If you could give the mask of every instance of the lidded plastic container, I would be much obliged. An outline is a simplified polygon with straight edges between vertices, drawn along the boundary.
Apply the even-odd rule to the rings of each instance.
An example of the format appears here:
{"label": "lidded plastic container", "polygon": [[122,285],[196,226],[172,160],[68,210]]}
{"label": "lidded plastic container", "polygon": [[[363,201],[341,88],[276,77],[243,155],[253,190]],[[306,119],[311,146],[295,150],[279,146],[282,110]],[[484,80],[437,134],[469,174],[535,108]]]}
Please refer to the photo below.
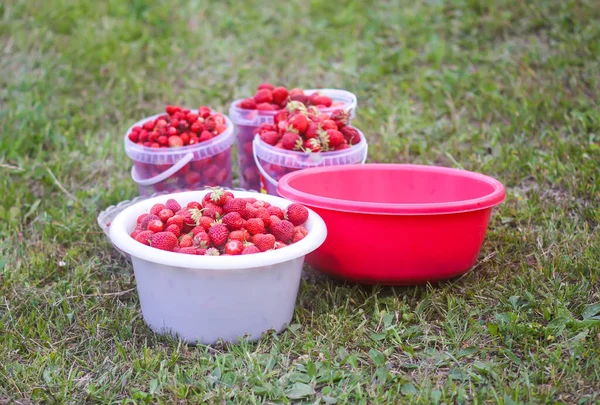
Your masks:
{"label": "lidded plastic container", "polygon": [[354,164],[365,164],[368,153],[368,144],[364,135],[361,131],[355,128],[358,132],[361,138],[360,142],[354,145],[349,148],[337,151],[312,153],[288,150],[274,147],[262,141],[258,135],[253,139],[253,153],[255,164],[258,169],[260,174],[261,192],[273,195],[278,195],[277,190],[278,180],[286,174],[302,169],[325,166],[336,166]]}
{"label": "lidded plastic container", "polygon": [[231,121],[226,115],[222,114],[226,121],[226,130],[210,140],[196,144],[177,148],[153,148],[139,145],[131,141],[128,136],[134,126],[142,126],[145,122],[154,120],[163,114],[157,114],[137,122],[128,129],[124,139],[125,151],[127,155],[133,162],[131,177],[139,185],[139,193],[143,196],[164,191],[170,192],[202,189],[206,186],[215,186],[232,187],[232,169],[231,148],[235,140],[234,129]]}
{"label": "lidded plastic container", "polygon": [[[238,99],[231,104],[229,115],[236,127],[236,133],[238,153],[238,163],[240,184],[245,189],[260,190],[260,174],[253,158],[252,143],[256,131],[262,123],[274,123],[274,117],[278,111],[264,111],[244,109],[237,107],[243,99]],[[303,92],[308,95],[317,92],[331,98],[333,102],[330,108],[321,108],[320,111],[330,113],[338,109],[343,109],[348,111],[350,115],[350,122],[355,116],[355,112],[357,105],[357,99],[355,95],[349,91],[337,89],[308,89]]]}

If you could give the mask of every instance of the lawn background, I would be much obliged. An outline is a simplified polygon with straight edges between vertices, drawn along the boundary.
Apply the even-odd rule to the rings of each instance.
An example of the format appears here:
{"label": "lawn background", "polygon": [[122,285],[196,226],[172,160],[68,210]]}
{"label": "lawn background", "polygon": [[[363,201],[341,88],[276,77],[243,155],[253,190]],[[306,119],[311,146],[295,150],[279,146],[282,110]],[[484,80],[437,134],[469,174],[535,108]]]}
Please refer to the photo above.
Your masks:
{"label": "lawn background", "polygon": [[[600,113],[600,8],[597,1],[548,1],[405,0],[372,2],[315,0],[275,2],[2,0],[0,8],[0,403],[147,402],[265,403],[307,402],[332,403],[590,403],[600,401],[600,291],[599,287]],[[312,276],[302,282],[293,324],[284,334],[267,336],[256,344],[192,347],[154,335],[143,322],[130,266],[113,251],[94,221],[101,209],[137,195],[121,143],[126,127],[172,103],[194,106],[207,104],[225,113],[231,100],[251,94],[261,80],[291,86],[345,88],[358,95],[357,125],[369,137],[371,162],[438,164],[483,172],[499,179],[507,186],[507,200],[494,215],[477,267],[464,278],[436,286],[401,288],[359,287]]]}

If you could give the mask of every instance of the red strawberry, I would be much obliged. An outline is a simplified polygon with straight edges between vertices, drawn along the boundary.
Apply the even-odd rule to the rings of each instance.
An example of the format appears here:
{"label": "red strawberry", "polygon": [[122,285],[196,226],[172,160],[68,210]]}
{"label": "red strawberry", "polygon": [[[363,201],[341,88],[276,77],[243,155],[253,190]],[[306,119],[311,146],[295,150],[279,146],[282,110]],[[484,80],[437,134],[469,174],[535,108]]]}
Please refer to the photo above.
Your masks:
{"label": "red strawberry", "polygon": [[259,218],[251,218],[246,221],[246,223],[245,227],[250,234],[254,235],[263,233],[265,230],[265,226],[263,221]]}
{"label": "red strawberry", "polygon": [[194,226],[196,225],[196,221],[193,217],[192,212],[193,209],[189,209],[185,208],[187,209],[182,209],[177,212],[176,214],[182,217],[184,226],[185,225],[189,225]]}
{"label": "red strawberry", "polygon": [[199,225],[198,225],[191,230],[191,234],[194,236],[199,233],[201,232],[205,232],[205,228],[203,226]]}
{"label": "red strawberry", "polygon": [[235,255],[240,255],[244,249],[244,246],[242,242],[237,240],[231,240],[225,244],[225,248],[224,249],[226,254]]}
{"label": "red strawberry", "polygon": [[180,210],[181,209],[181,205],[174,199],[168,199],[166,202],[165,206],[166,208],[172,210],[170,211],[176,212]]}
{"label": "red strawberry", "polygon": [[160,203],[152,206],[152,207],[150,210],[150,214],[153,215],[158,215],[161,210],[165,208],[165,205]]}
{"label": "red strawberry", "polygon": [[192,186],[195,185],[200,182],[202,178],[201,177],[200,173],[194,172],[188,172],[185,176],[185,182],[188,186]]}
{"label": "red strawberry", "polygon": [[241,198],[234,198],[229,200],[224,204],[223,209],[225,213],[233,212],[237,212],[241,214],[245,211],[246,204],[247,202],[245,199]]}
{"label": "red strawberry", "polygon": [[251,236],[247,230],[245,229],[239,229],[241,230],[236,230],[231,232],[229,235],[229,239],[232,240],[238,240],[242,242],[246,241],[251,240]]}
{"label": "red strawberry", "polygon": [[332,103],[332,99],[328,97],[323,95],[316,94],[311,97],[311,102],[313,105],[326,107],[330,107]]}
{"label": "red strawberry", "polygon": [[197,253],[195,254],[200,255],[205,255],[207,250],[208,249],[196,248],[197,249]]}
{"label": "red strawberry", "polygon": [[[191,209],[189,208],[202,209],[202,204],[196,201],[190,201],[186,206],[186,208]],[[178,212],[176,211],[174,210],[174,212]]]}
{"label": "red strawberry", "polygon": [[208,234],[210,238],[213,245],[216,246],[221,246],[225,244],[229,235],[229,232],[226,226],[222,224],[216,223],[209,229]]}
{"label": "red strawberry", "polygon": [[257,90],[267,89],[269,90],[273,90],[274,88],[274,87],[271,83],[265,82],[258,85]]}
{"label": "red strawberry", "polygon": [[198,255],[198,249],[195,247],[183,247],[178,250],[178,253],[194,255]]}
{"label": "red strawberry", "polygon": [[192,241],[193,245],[199,248],[205,249],[209,248],[211,244],[211,240],[209,236],[206,232],[200,232],[193,237]]}
{"label": "red strawberry", "polygon": [[137,219],[137,223],[140,224],[141,224],[143,220],[147,217],[148,217],[149,214],[145,213],[143,214],[141,214]]}
{"label": "red strawberry", "polygon": [[290,222],[286,220],[282,220],[274,224],[271,224],[271,231],[275,238],[281,242],[288,243],[291,239],[293,235],[293,231],[294,225]]}
{"label": "red strawberry", "polygon": [[145,245],[150,245],[150,241],[153,235],[154,234],[150,231],[141,231],[135,238],[135,240]]}
{"label": "red strawberry", "polygon": [[181,230],[178,225],[174,224],[170,224],[172,225],[167,226],[165,230],[166,232],[170,232],[174,234],[177,237],[179,237],[181,233]]}
{"label": "red strawberry", "polygon": [[360,135],[356,129],[352,127],[348,126],[346,126],[342,128],[341,127],[340,131],[344,136],[344,137],[349,145],[354,145],[359,143],[361,139]]}
{"label": "red strawberry", "polygon": [[272,94],[273,102],[276,104],[280,104],[287,99],[289,94],[287,89],[284,87],[277,87],[273,89],[272,90]]}
{"label": "red strawberry", "polygon": [[219,256],[220,254],[219,250],[215,248],[210,248],[206,250],[205,255],[208,256]]}
{"label": "red strawberry", "polygon": [[273,100],[273,96],[272,91],[273,90],[264,88],[259,90],[258,90],[254,96],[254,99],[257,104],[266,103],[271,103]]}
{"label": "red strawberry", "polygon": [[269,103],[260,103],[259,105],[258,103],[256,109],[259,111],[272,111],[277,110],[277,107]]}
{"label": "red strawberry", "polygon": [[309,124],[309,120],[308,119],[305,115],[301,114],[295,114],[290,117],[287,121],[289,126],[299,133],[302,134],[305,132]]}
{"label": "red strawberry", "polygon": [[[283,219],[278,216],[274,215],[271,215],[270,218],[270,225],[268,226],[272,226]],[[283,212],[282,215],[283,217]]]}
{"label": "red strawberry", "polygon": [[309,213],[306,207],[300,204],[293,203],[287,207],[286,213],[286,219],[290,222],[295,226],[303,225],[308,219]]}
{"label": "red strawberry", "polygon": [[332,129],[337,130],[338,130],[338,128],[334,121],[329,119],[325,120],[321,123],[321,128],[325,131]]}
{"label": "red strawberry", "polygon": [[216,219],[217,215],[217,211],[214,207],[207,207],[203,209],[202,210],[202,215],[208,217]]}
{"label": "red strawberry", "polygon": [[179,238],[179,245],[181,248],[193,246],[193,237],[189,234],[185,234]]}
{"label": "red strawberry", "polygon": [[267,210],[270,215],[274,215],[280,218],[280,219],[284,219],[284,213],[282,209],[276,206],[272,206],[274,205],[267,207]]}
{"label": "red strawberry", "polygon": [[258,247],[257,247],[254,245],[249,245],[245,247],[244,248],[241,254],[243,255],[260,253],[261,252]]}
{"label": "red strawberry", "polygon": [[257,214],[257,210],[253,205],[252,203],[248,202],[247,201],[245,208],[241,213],[242,217],[247,220],[251,218],[255,218]]}
{"label": "red strawberry", "polygon": [[260,201],[256,201],[253,203],[251,204],[256,208],[268,208],[271,204],[265,201],[259,200]]}
{"label": "red strawberry", "polygon": [[168,251],[172,251],[176,247],[178,243],[178,239],[173,233],[169,232],[161,232],[153,234],[150,243],[152,247],[162,250]]}
{"label": "red strawberry", "polygon": [[[182,137],[175,135],[168,137],[168,146],[172,148],[185,146],[184,145],[184,141],[183,136],[180,136]],[[189,141],[189,135],[187,135],[188,143]]]}
{"label": "red strawberry", "polygon": [[228,229],[232,231],[241,229],[244,224],[244,220],[239,213],[240,212],[231,212],[222,217],[222,221],[228,228]]}
{"label": "red strawberry", "polygon": [[209,107],[205,106],[200,106],[198,109],[198,115],[203,118],[206,118],[210,116],[211,115],[211,111]]}
{"label": "red strawberry", "polygon": [[163,222],[159,219],[155,220],[153,220],[148,223],[147,230],[152,232],[155,233],[163,231],[164,227]]}
{"label": "red strawberry", "polygon": [[293,243],[295,243],[301,240],[306,236],[308,232],[304,226],[296,226],[293,231],[292,242]]}
{"label": "red strawberry", "polygon": [[343,127],[349,123],[350,115],[347,111],[340,109],[333,111],[330,116],[331,120],[333,120],[339,129]]}
{"label": "red strawberry", "polygon": [[171,210],[167,208],[161,210],[158,215],[159,219],[163,222],[165,222],[174,215],[174,212]]}
{"label": "red strawberry", "polygon": [[266,207],[259,207],[255,216],[257,218],[262,220],[265,226],[269,226],[270,224],[270,215]]}
{"label": "red strawberry", "polygon": [[273,249],[273,247],[275,243],[275,236],[274,236],[270,234],[258,234],[253,236],[252,241],[261,252],[264,252],[268,250]]}
{"label": "red strawberry", "polygon": [[288,132],[283,135],[283,136],[281,140],[284,148],[290,150],[300,150],[302,147],[302,140],[299,134],[292,132]]}
{"label": "red strawberry", "polygon": [[339,146],[335,148],[336,152],[338,150],[342,150],[350,148],[350,145],[347,144],[345,140],[344,143],[340,144]]}
{"label": "red strawberry", "polygon": [[249,109],[251,110],[256,109],[257,104],[254,98],[248,98],[241,101],[238,106],[243,109]]}
{"label": "red strawberry", "polygon": [[205,229],[205,231],[207,231],[211,228],[215,221],[213,218],[205,216],[203,216],[198,220],[199,225]]}
{"label": "red strawberry", "polygon": [[287,246],[285,243],[278,241],[276,241],[274,245],[274,250],[277,250],[283,248]]}
{"label": "red strawberry", "polygon": [[[264,123],[260,125],[258,129],[254,131],[254,134],[258,133],[259,134],[270,131],[276,131],[277,129],[276,125],[271,123]],[[280,111],[276,116],[280,114],[282,112]]]}
{"label": "red strawberry", "polygon": [[322,149],[322,145],[319,139],[317,138],[310,138],[312,139],[307,139],[303,144],[303,148],[308,152],[312,152],[316,153],[321,151]]}
{"label": "red strawberry", "polygon": [[135,239],[137,235],[143,231],[140,226],[139,228],[139,226],[134,229],[134,231],[129,235],[134,239]]}
{"label": "red strawberry", "polygon": [[[282,110],[275,114],[273,118],[274,122],[273,129],[269,129],[272,131],[276,131],[277,130],[277,126],[280,122],[287,121],[287,120],[289,116],[289,112],[286,110]],[[261,124],[264,125],[266,124]]]}
{"label": "red strawberry", "polygon": [[[209,202],[203,207],[205,207],[204,210],[207,210],[211,209],[219,216],[223,214],[223,209],[222,207],[211,202]],[[204,215],[209,216],[209,215],[204,214]]]}
{"label": "red strawberry", "polygon": [[315,122],[310,122],[308,125],[306,130],[304,136],[308,139],[316,138],[318,135],[319,128],[318,124],[314,123]]}
{"label": "red strawberry", "polygon": [[264,142],[270,145],[274,145],[279,141],[280,137],[278,133],[274,131],[267,131],[269,132],[265,132],[260,135],[260,139]]}
{"label": "red strawberry", "polygon": [[331,149],[335,148],[341,144],[345,142],[345,140],[344,136],[340,131],[332,129],[328,129],[330,130],[327,130],[324,136],[324,141],[326,138],[326,142],[322,142],[327,144]]}
{"label": "red strawberry", "polygon": [[203,199],[204,206],[206,207],[206,202],[210,201],[211,202],[216,205],[221,206],[226,202],[227,198],[227,196],[222,188],[216,187],[211,187],[212,191],[206,194]]}
{"label": "red strawberry", "polygon": [[142,229],[143,230],[147,230],[148,224],[153,221],[155,220],[159,220],[160,222],[160,218],[156,215],[149,215],[145,217],[140,224],[140,226]]}
{"label": "red strawberry", "polygon": [[168,227],[172,225],[176,225],[180,230],[183,229],[184,223],[184,219],[182,216],[178,215],[174,215],[174,216],[168,219],[166,224],[167,226]]}

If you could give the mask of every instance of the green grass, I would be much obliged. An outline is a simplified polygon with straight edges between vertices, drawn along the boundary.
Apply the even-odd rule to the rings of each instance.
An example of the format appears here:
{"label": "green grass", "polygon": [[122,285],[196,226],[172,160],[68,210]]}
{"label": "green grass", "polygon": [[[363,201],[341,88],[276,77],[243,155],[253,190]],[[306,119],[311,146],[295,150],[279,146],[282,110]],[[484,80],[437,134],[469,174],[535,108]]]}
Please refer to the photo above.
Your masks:
{"label": "green grass", "polygon": [[[600,9],[596,2],[562,0],[510,1],[445,0],[364,2],[319,0],[274,2],[141,1],[7,0],[0,2],[0,387],[0,403],[80,402],[331,403],[600,403],[600,264],[600,75]],[[207,104],[226,113],[229,101],[248,94],[262,80],[294,86],[346,88],[356,93],[360,102],[356,122],[372,143],[370,161],[437,164],[479,171],[500,179],[507,186],[507,201],[495,213],[476,268],[466,276],[440,285],[404,288],[363,287],[311,276],[302,282],[292,326],[282,334],[265,336],[260,342],[197,348],[154,335],[143,322],[130,266],[114,252],[94,221],[101,209],[136,195],[121,142],[124,131],[134,120],[153,113],[168,103]]]}

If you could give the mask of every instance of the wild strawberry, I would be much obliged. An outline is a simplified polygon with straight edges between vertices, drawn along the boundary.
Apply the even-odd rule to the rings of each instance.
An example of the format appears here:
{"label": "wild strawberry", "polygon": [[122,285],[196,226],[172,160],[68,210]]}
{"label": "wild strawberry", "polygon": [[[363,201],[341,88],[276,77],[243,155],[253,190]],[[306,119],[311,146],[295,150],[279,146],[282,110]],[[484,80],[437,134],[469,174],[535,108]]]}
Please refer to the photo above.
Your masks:
{"label": "wild strawberry", "polygon": [[257,90],[267,89],[269,90],[273,90],[274,88],[274,87],[271,83],[265,82],[258,85]]}
{"label": "wild strawberry", "polygon": [[173,233],[167,232],[160,232],[152,235],[150,243],[151,246],[158,249],[168,251],[172,251],[176,247],[178,243],[178,239]]}
{"label": "wild strawberry", "polygon": [[[202,209],[202,204],[196,201],[190,201],[192,202],[188,202],[188,205],[187,203],[186,208],[191,209],[191,208],[198,209],[198,210]],[[174,212],[178,212],[176,211],[174,210]],[[181,207],[180,208],[181,210]]]}
{"label": "wild strawberry", "polygon": [[309,124],[309,121],[306,115],[300,114],[295,114],[290,117],[287,121],[289,126],[299,133],[302,134],[305,132]]}
{"label": "wild strawberry", "polygon": [[194,255],[198,255],[198,249],[195,247],[182,247],[177,251],[178,253]]}
{"label": "wild strawberry", "polygon": [[174,215],[174,213],[171,209],[165,208],[159,212],[158,216],[162,222],[165,222]]}
{"label": "wild strawberry", "polygon": [[193,245],[199,248],[206,249],[210,247],[211,241],[211,240],[209,236],[206,232],[198,232],[192,239],[192,241]]}
{"label": "wild strawberry", "polygon": [[141,224],[143,220],[147,217],[148,217],[149,214],[145,213],[138,216],[137,221],[138,224]]}
{"label": "wild strawberry", "polygon": [[247,245],[249,246],[245,246],[241,253],[243,255],[260,253],[261,252],[258,247],[255,246],[257,245]]}
{"label": "wild strawberry", "polygon": [[164,227],[163,222],[159,219],[155,220],[153,220],[149,222],[147,226],[147,230],[152,232],[155,233],[163,231]]}
{"label": "wild strawberry", "polygon": [[189,234],[185,234],[179,238],[179,245],[181,248],[193,246],[193,237]]}
{"label": "wild strawberry", "polygon": [[265,226],[263,221],[259,218],[251,218],[246,221],[245,229],[252,235],[254,235],[264,233],[265,229]]}
{"label": "wild strawberry", "polygon": [[[176,214],[172,217],[168,219],[166,224],[167,226],[168,227],[172,225],[176,225],[180,230],[182,230],[184,225],[184,218],[181,216]],[[178,211],[179,212],[182,210]]]}
{"label": "wild strawberry", "polygon": [[244,220],[239,213],[240,212],[230,212],[223,216],[222,221],[228,228],[231,231],[237,230],[241,229],[244,224]]}
{"label": "wild strawberry", "polygon": [[359,143],[361,139],[360,135],[356,129],[352,127],[348,126],[346,126],[342,128],[341,127],[340,131],[344,136],[344,137],[349,145],[354,145]]}
{"label": "wild strawberry", "polygon": [[275,87],[277,88],[272,89],[272,93],[273,103],[277,104],[281,104],[283,102],[287,99],[289,95],[288,90],[284,87]]}
{"label": "wild strawberry", "polygon": [[181,230],[178,225],[174,224],[170,224],[172,225],[167,226],[165,230],[166,232],[170,232],[174,234],[177,237],[179,237],[181,233]]}
{"label": "wild strawberry", "polygon": [[282,220],[274,224],[271,224],[271,231],[275,238],[281,242],[288,243],[291,239],[293,235],[293,231],[294,225],[290,222],[286,220]]}
{"label": "wild strawberry", "polygon": [[264,252],[273,248],[274,245],[276,240],[274,235],[270,234],[258,234],[253,236],[252,241],[261,252]]}
{"label": "wild strawberry", "polygon": [[209,229],[208,234],[210,238],[213,245],[216,246],[221,246],[225,244],[229,235],[229,232],[226,226],[222,224],[216,223]]}
{"label": "wild strawberry", "polygon": [[256,109],[257,104],[254,98],[248,98],[241,101],[238,106],[243,109],[249,109],[251,110]]}
{"label": "wild strawberry", "polygon": [[232,240],[238,240],[242,242],[245,242],[251,240],[251,236],[247,230],[245,229],[239,229],[241,230],[236,230],[231,232],[229,235],[229,239]]}
{"label": "wild strawberry", "polygon": [[287,208],[285,215],[286,219],[290,222],[295,226],[299,226],[303,224],[308,220],[309,214],[307,208],[300,204],[292,203]]}
{"label": "wild strawberry", "polygon": [[317,93],[313,95],[310,99],[310,101],[313,105],[317,106],[330,107],[332,104],[332,99],[324,95],[321,95]]}
{"label": "wild strawberry", "polygon": [[151,215],[155,215],[157,216],[161,210],[165,208],[165,205],[160,203],[152,206],[149,212],[150,212]]}
{"label": "wild strawberry", "polygon": [[282,139],[282,143],[284,148],[290,150],[299,150],[301,149],[303,144],[300,135],[296,133],[290,132],[288,132],[283,135]]}
{"label": "wild strawberry", "polygon": [[347,111],[342,109],[338,109],[338,110],[333,111],[330,116],[330,119],[333,120],[338,128],[339,129],[349,124],[350,115]]}
{"label": "wild strawberry", "polygon": [[295,243],[301,240],[306,236],[308,232],[304,226],[296,226],[293,231],[292,239],[292,243]]}
{"label": "wild strawberry", "polygon": [[150,245],[150,241],[153,235],[153,232],[149,231],[141,231],[135,238],[135,240],[145,245]]}
{"label": "wild strawberry", "polygon": [[219,250],[213,247],[206,250],[205,255],[208,256],[219,256],[220,254]]}
{"label": "wild strawberry", "polygon": [[285,243],[278,241],[276,241],[274,245],[273,249],[276,250],[283,248],[287,246]]}
{"label": "wild strawberry", "polygon": [[160,218],[156,215],[149,215],[145,217],[140,224],[140,226],[142,229],[143,230],[147,230],[148,224],[152,221],[156,220],[160,220]]}
{"label": "wild strawberry", "polygon": [[279,141],[280,137],[278,133],[274,131],[267,131],[269,132],[265,132],[260,135],[260,139],[264,142],[270,145],[274,145]]}
{"label": "wild strawberry", "polygon": [[321,151],[323,148],[321,142],[318,138],[310,138],[312,139],[307,139],[303,144],[303,148],[308,152],[312,152],[316,153]]}
{"label": "wild strawberry", "polygon": [[181,205],[174,199],[168,199],[165,204],[165,206],[166,208],[172,210],[170,211],[176,212],[180,210],[181,209]]}
{"label": "wild strawberry", "polygon": [[280,218],[280,219],[284,219],[284,213],[282,209],[276,206],[271,205],[267,209],[268,212],[271,216],[274,215]]}
{"label": "wild strawberry", "polygon": [[244,246],[242,242],[237,240],[231,240],[225,244],[225,246],[224,250],[226,254],[235,255],[240,255],[244,249]]}
{"label": "wild strawberry", "polygon": [[266,103],[270,103],[273,101],[273,97],[272,90],[264,88],[259,90],[258,90],[254,96],[254,99],[257,104]]}

